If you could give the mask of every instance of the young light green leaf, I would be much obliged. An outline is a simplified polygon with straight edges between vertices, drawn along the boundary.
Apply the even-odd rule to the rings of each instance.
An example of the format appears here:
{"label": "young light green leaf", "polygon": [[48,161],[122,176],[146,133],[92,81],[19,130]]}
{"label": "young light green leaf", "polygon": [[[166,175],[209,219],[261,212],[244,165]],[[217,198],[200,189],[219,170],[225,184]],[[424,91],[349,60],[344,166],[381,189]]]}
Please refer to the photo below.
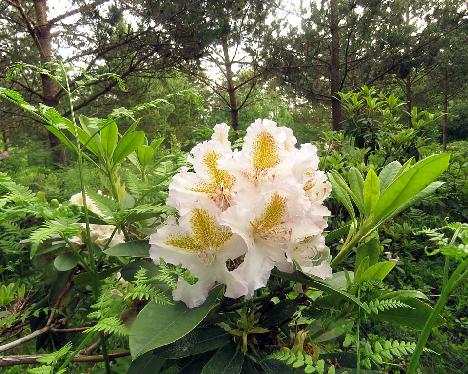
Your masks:
{"label": "young light green leaf", "polygon": [[328,173],[328,177],[332,185],[332,193],[340,203],[341,202],[353,219],[355,219],[355,214],[353,206],[349,194],[346,190],[345,185],[347,187],[346,183],[340,175],[337,172],[333,171]]}
{"label": "young light green leaf", "polygon": [[155,151],[153,147],[152,146],[144,145],[145,144],[141,145],[137,148],[137,155],[139,162],[142,166],[147,166],[151,161],[154,155]]}
{"label": "young light green leaf", "polygon": [[144,131],[136,131],[132,132],[127,132],[120,140],[115,149],[112,157],[114,165],[119,163],[124,160],[127,156],[133,152],[143,143],[145,136]]}
{"label": "young light green leaf", "polygon": [[360,278],[360,281],[366,281],[370,280],[379,281],[383,280],[393,268],[395,266],[395,262],[387,261],[383,261],[385,262],[379,262],[371,266],[367,269],[364,272]]}
{"label": "young light green leaf", "polygon": [[369,257],[369,267],[377,263],[380,253],[379,239],[374,238],[357,248],[356,251],[355,269],[359,268],[360,264],[365,257]]}
{"label": "young light green leaf", "polygon": [[101,145],[103,152],[107,159],[111,159],[118,140],[118,128],[116,122],[112,121],[100,130]]}
{"label": "young light green leaf", "polygon": [[355,282],[357,283],[361,283],[362,279],[361,279],[363,274],[364,274],[369,267],[370,258],[367,256],[363,258],[362,259],[359,263],[359,265],[356,269],[355,276]]}
{"label": "young light green leaf", "polygon": [[353,194],[352,196],[355,203],[361,214],[365,214],[364,205],[364,197],[363,193],[364,187],[364,181],[362,176],[360,172],[357,168],[353,167],[348,171],[348,179],[351,190]]}
{"label": "young light green leaf", "polygon": [[402,166],[399,161],[394,161],[384,166],[386,167],[383,167],[379,174],[380,186],[381,193],[389,186],[396,176],[400,170],[401,170]]}
{"label": "young light green leaf", "polygon": [[363,195],[364,201],[364,208],[366,216],[370,216],[378,202],[380,195],[380,186],[379,179],[372,168],[367,174],[366,179],[364,183]]}
{"label": "young light green leaf", "polygon": [[445,153],[430,156],[420,161],[402,173],[385,189],[373,211],[373,220],[377,225],[390,218],[397,213],[409,203],[414,197],[428,186],[446,170],[448,166],[450,155]]}

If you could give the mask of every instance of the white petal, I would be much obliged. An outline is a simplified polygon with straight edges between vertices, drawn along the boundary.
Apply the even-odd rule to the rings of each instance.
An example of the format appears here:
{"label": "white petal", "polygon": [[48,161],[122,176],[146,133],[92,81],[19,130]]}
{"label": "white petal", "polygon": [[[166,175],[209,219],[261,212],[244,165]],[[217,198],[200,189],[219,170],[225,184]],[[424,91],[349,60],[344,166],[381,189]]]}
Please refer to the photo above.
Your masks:
{"label": "white petal", "polygon": [[193,285],[191,285],[183,279],[179,278],[177,284],[177,288],[173,292],[173,299],[176,301],[181,301],[185,303],[189,308],[193,308],[201,305],[205,301],[208,296],[210,290],[214,284],[214,280],[210,279],[199,279],[198,282]]}

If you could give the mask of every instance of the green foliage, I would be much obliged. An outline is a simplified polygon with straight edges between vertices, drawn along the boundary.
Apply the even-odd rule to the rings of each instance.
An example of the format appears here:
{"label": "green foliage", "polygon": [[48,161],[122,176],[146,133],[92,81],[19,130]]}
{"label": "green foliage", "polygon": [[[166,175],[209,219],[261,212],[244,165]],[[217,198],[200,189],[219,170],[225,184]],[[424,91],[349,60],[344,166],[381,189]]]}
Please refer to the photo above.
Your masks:
{"label": "green foliage", "polygon": [[385,311],[390,309],[401,308],[407,308],[411,309],[412,308],[408,305],[399,300],[389,299],[385,299],[383,300],[372,300],[368,303],[365,303],[365,308],[364,308],[367,312],[375,314],[379,314],[380,312]]}

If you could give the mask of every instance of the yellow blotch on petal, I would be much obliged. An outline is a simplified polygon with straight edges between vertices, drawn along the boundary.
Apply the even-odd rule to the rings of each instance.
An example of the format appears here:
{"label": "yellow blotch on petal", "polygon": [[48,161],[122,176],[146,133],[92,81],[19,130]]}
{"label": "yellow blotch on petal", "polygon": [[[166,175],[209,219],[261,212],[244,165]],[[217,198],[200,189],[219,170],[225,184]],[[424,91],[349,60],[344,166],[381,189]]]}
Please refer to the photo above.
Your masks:
{"label": "yellow blotch on petal", "polygon": [[212,195],[216,195],[225,191],[230,191],[235,181],[235,177],[230,174],[224,170],[220,170],[217,166],[217,162],[220,157],[220,154],[214,151],[208,151],[203,157],[203,162],[210,176],[210,181],[201,183],[195,187],[191,189],[192,191],[206,193]]}
{"label": "yellow blotch on petal", "polygon": [[229,228],[218,224],[213,216],[206,209],[194,208],[192,211],[190,222],[192,230],[192,234],[178,234],[170,235],[166,241],[167,244],[192,252],[203,253],[211,253],[217,250],[233,236]]}
{"label": "yellow blotch on petal", "polygon": [[264,131],[258,134],[253,144],[253,165],[255,169],[262,170],[270,168],[278,165],[280,161],[279,157],[278,148],[275,139],[268,131]]}
{"label": "yellow blotch on petal", "polygon": [[271,199],[265,208],[261,216],[250,223],[252,224],[254,235],[262,235],[272,231],[277,227],[284,223],[284,218],[286,211],[286,207],[287,199],[277,193],[272,195]]}

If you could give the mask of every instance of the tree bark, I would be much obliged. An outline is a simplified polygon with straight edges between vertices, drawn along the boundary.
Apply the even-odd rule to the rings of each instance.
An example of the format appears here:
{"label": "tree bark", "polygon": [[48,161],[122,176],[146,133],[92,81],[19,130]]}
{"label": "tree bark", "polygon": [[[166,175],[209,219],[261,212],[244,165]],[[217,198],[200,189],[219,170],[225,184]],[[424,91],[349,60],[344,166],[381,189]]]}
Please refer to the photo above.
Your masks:
{"label": "tree bark", "polygon": [[3,148],[1,153],[0,151],[0,160],[3,159],[8,158],[9,156],[9,134],[8,129],[5,125],[5,127],[2,126],[2,136]]}
{"label": "tree bark", "polygon": [[232,68],[232,63],[230,59],[228,47],[227,38],[223,36],[222,41],[222,45],[224,57],[224,63],[226,71],[227,90],[229,98],[231,119],[231,125],[233,130],[237,131],[239,127],[238,114],[238,106],[235,86],[234,84]]}
{"label": "tree bark", "polygon": [[412,88],[411,73],[411,69],[405,79],[405,87],[406,103],[406,107],[408,114],[408,127],[411,128],[412,126],[411,118],[412,106]]}
{"label": "tree bark", "polygon": [[[35,33],[37,38],[41,64],[44,65],[53,61],[51,25],[48,21],[47,14],[47,0],[34,0],[34,6],[37,25],[35,29]],[[41,75],[43,101],[45,105],[56,108],[59,103],[57,96],[58,90],[57,84],[53,79],[46,75]],[[53,155],[54,162],[62,165],[66,163],[65,152],[64,148],[60,146],[60,142],[59,139],[49,132],[48,134],[49,140]]]}
{"label": "tree bark", "polygon": [[443,149],[446,150],[447,145],[447,141],[448,119],[448,71],[446,68],[444,73],[443,88],[443,93],[444,101],[443,105],[444,109],[443,120],[442,139]]}
{"label": "tree bark", "polygon": [[338,0],[330,0],[330,21],[331,43],[330,77],[330,89],[332,113],[332,128],[335,132],[341,129],[342,116],[341,105],[338,97],[338,93],[340,89],[340,54],[339,30],[338,7]]}

